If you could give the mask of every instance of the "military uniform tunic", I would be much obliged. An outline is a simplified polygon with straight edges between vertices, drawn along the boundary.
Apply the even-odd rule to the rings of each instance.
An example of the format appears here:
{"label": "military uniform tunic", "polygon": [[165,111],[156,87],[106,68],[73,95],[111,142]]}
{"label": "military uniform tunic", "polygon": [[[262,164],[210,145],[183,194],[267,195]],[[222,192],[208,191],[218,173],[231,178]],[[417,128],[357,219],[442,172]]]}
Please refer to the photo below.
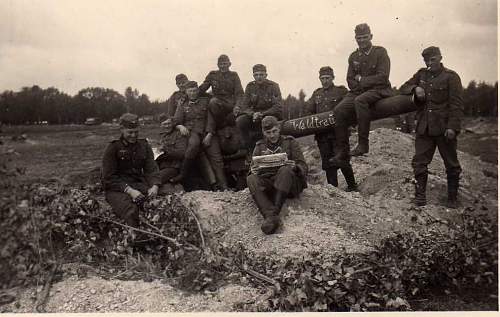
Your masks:
{"label": "military uniform tunic", "polygon": [[[347,88],[343,86],[338,86],[332,85],[327,88],[319,88],[314,91],[310,99],[306,103],[305,111],[307,115],[315,114],[334,110],[348,92]],[[329,161],[329,159],[335,155],[334,146],[335,148],[335,134],[333,130],[325,133],[320,133],[315,135],[322,161],[322,169],[326,170],[333,167]]]}
{"label": "military uniform tunic", "polygon": [[224,100],[227,102],[235,103],[239,97],[243,96],[243,90],[240,79],[237,73],[232,71],[223,72],[219,70],[209,72],[204,81],[199,87],[201,92],[205,92],[211,87],[213,96]]}
{"label": "military uniform tunic", "polygon": [[244,95],[241,104],[241,113],[251,115],[255,112],[262,112],[264,116],[270,115],[282,119],[282,98],[280,89],[278,84],[272,81],[265,79],[264,82],[259,84],[255,81],[250,82],[246,87]]}
{"label": "military uniform tunic", "polygon": [[421,69],[400,88],[401,92],[407,94],[411,93],[417,86],[423,88],[425,92],[425,101],[417,108],[416,117],[417,121],[415,147],[415,155],[412,162],[415,174],[416,175],[427,173],[427,166],[432,160],[436,148],[437,146],[445,164],[448,175],[460,175],[461,169],[457,155],[457,142],[456,138],[452,140],[445,139],[444,133],[448,129],[452,129],[458,134],[461,128],[461,119],[463,116],[463,102],[462,97],[463,89],[459,75],[455,72],[442,66],[436,74],[425,68]]}
{"label": "military uniform tunic", "polygon": [[266,155],[280,153],[287,153],[288,159],[294,161],[296,165],[296,171],[286,165],[280,168],[276,174],[272,176],[261,176],[254,174],[250,174],[247,178],[248,187],[260,211],[264,214],[277,212],[276,208],[267,195],[268,190],[278,190],[288,195],[288,197],[297,197],[307,186],[306,178],[308,171],[308,167],[305,161],[302,151],[298,142],[291,136],[280,136],[279,141],[275,144],[267,142],[263,139],[258,141],[253,152],[253,156]]}
{"label": "military uniform tunic", "polygon": [[103,156],[102,167],[103,186],[106,192],[106,199],[113,209],[116,214],[132,225],[138,224],[138,206],[133,202],[128,194],[124,193],[125,188],[129,186],[145,194],[150,186],[161,184],[158,166],[154,160],[154,154],[148,142],[144,139],[138,139],[136,143],[129,143],[122,137],[118,140],[112,141],[107,147]]}
{"label": "military uniform tunic", "polygon": [[188,136],[182,136],[180,132],[176,129],[174,129],[169,133],[163,133],[161,136],[161,149],[163,152],[156,160],[158,164],[160,171],[161,179],[162,183],[165,183],[178,174],[187,148],[188,140]]}
{"label": "military uniform tunic", "polygon": [[175,91],[168,100],[167,109],[167,113],[168,117],[173,117],[179,104],[182,104],[187,98],[187,97],[184,91]]}

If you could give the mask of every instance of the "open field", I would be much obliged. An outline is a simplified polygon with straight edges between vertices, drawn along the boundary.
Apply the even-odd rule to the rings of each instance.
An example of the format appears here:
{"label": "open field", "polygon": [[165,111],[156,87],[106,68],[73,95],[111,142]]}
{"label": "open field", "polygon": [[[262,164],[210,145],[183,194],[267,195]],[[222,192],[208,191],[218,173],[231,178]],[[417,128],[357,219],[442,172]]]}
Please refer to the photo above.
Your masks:
{"label": "open field", "polygon": [[[310,186],[299,199],[288,203],[284,230],[274,237],[263,237],[259,230],[260,217],[257,213],[247,191],[232,193],[195,192],[184,195],[189,206],[197,206],[201,222],[219,226],[210,229],[223,232],[224,242],[230,245],[242,240],[246,247],[262,256],[268,253],[285,257],[297,257],[310,250],[336,254],[359,252],[371,248],[393,232],[421,232],[434,225],[442,230],[447,226],[434,222],[426,223],[418,212],[408,206],[412,191],[410,159],[413,137],[394,131],[376,128],[392,127],[392,120],[381,120],[373,124],[372,151],[370,155],[352,160],[361,187],[361,193],[349,193],[324,185],[319,165],[316,147],[312,136],[300,138],[311,172]],[[67,126],[27,126],[5,127],[1,138],[6,148],[13,148],[17,153],[17,165],[25,168],[24,181],[45,183],[52,180],[72,186],[87,183],[91,174],[95,176],[107,143],[120,135],[117,125],[83,126],[71,125]],[[498,183],[495,167],[479,160],[497,164],[497,133],[461,133],[459,144],[460,150],[472,155],[461,154],[464,171],[464,187],[460,198],[476,212],[484,212],[496,220],[497,192]],[[174,288],[165,289],[157,282],[130,281],[133,285],[152,298],[144,301],[150,306],[137,304],[121,306],[122,311],[168,311],[173,308],[187,311],[232,310],[246,296],[256,296],[260,291],[246,284],[243,288],[230,285],[215,292],[217,300],[206,294],[183,298]],[[100,284],[107,293],[121,287],[120,296],[140,298],[140,294],[131,293],[126,290],[128,281],[103,281],[92,278],[80,279],[71,275],[55,285],[55,294],[49,305],[53,312],[89,312],[104,309],[93,305],[94,300],[111,312],[114,304],[100,302],[97,294],[89,293],[88,287],[98,289]],[[448,296],[426,296],[410,303],[413,310],[497,310],[497,293],[480,293],[477,289],[471,293],[452,294]],[[460,221],[459,214],[451,212],[442,206],[440,194],[445,193],[445,178],[442,163],[437,152],[431,168],[429,219],[445,219],[450,222]],[[158,144],[159,125],[142,126],[141,136],[147,138],[154,147]],[[78,302],[84,306],[64,308],[66,293],[75,294],[74,306]],[[175,306],[163,305],[162,296],[169,296],[179,303]],[[238,290],[240,298],[226,297],[232,288]],[[14,141],[11,137],[26,134],[26,141]],[[489,122],[490,127],[485,131],[496,129],[496,122]],[[340,175],[341,187],[345,186]]]}

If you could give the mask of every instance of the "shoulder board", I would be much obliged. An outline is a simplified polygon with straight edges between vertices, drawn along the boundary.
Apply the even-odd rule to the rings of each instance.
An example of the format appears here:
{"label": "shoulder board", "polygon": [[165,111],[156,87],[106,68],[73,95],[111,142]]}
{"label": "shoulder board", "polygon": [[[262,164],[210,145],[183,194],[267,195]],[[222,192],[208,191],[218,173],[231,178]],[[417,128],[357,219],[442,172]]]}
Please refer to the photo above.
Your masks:
{"label": "shoulder board", "polygon": [[374,44],[373,49],[380,50],[387,50],[383,47],[381,46],[375,46]]}
{"label": "shoulder board", "polygon": [[111,140],[110,143],[115,143],[120,141],[120,139],[113,139],[115,140]]}
{"label": "shoulder board", "polygon": [[284,135],[282,136],[284,140],[295,140],[295,138],[293,136],[289,135]]}
{"label": "shoulder board", "polygon": [[423,67],[419,69],[418,72],[423,72],[427,71],[427,68]]}
{"label": "shoulder board", "polygon": [[347,89],[344,85],[340,85],[338,86],[334,86],[335,88],[342,89]]}
{"label": "shoulder board", "polygon": [[321,91],[322,89],[323,88],[318,88],[314,90],[313,93],[313,94]]}
{"label": "shoulder board", "polygon": [[445,67],[444,66],[444,71],[450,73],[459,75],[456,73],[456,72],[452,70]]}
{"label": "shoulder board", "polygon": [[265,143],[264,139],[261,139],[257,141],[256,144],[257,145],[264,144]]}

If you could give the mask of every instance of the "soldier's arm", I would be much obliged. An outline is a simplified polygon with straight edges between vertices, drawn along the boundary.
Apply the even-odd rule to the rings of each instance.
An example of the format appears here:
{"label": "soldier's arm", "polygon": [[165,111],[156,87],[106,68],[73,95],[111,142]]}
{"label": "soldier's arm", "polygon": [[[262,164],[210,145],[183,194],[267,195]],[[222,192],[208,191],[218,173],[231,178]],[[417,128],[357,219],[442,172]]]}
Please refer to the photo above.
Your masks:
{"label": "soldier's arm", "polygon": [[182,105],[179,104],[175,112],[173,119],[174,126],[181,125],[184,123],[184,112],[182,108]]}
{"label": "soldier's arm", "polygon": [[127,186],[127,185],[121,178],[118,172],[118,163],[115,154],[113,142],[107,145],[102,161],[102,170],[103,186],[105,190],[123,192]]}
{"label": "soldier's arm", "polygon": [[167,110],[166,112],[169,117],[172,117],[175,113],[176,106],[175,101],[175,93],[173,93],[168,100],[167,105]]}
{"label": "soldier's arm", "polygon": [[250,101],[250,96],[252,88],[251,84],[249,82],[246,87],[243,95],[240,100],[239,106],[240,108],[240,113],[244,114],[253,115],[254,111],[251,109],[249,105]]}
{"label": "soldier's arm", "polygon": [[448,84],[449,84],[449,100],[448,98],[449,115],[447,129],[453,129],[456,133],[460,132],[461,128],[461,120],[463,116],[463,89],[460,78],[457,74],[453,72],[450,76]]}
{"label": "soldier's arm", "polygon": [[299,170],[299,174],[305,177],[306,177],[308,172],[308,168],[299,143],[294,138],[291,142],[291,148],[292,158],[290,158],[290,159],[294,160],[296,165]]}
{"label": "soldier's arm", "polygon": [[240,78],[239,79],[239,75],[236,73],[234,73],[234,94],[236,102],[237,102],[243,97],[244,93]]}
{"label": "soldier's arm", "polygon": [[383,85],[387,83],[389,79],[390,69],[390,61],[389,57],[385,48],[380,48],[380,53],[379,51],[376,69],[376,74],[369,76],[361,77],[360,83],[361,87],[365,88],[371,88],[378,85]]}
{"label": "soldier's arm", "polygon": [[358,87],[359,89],[359,82],[356,80],[355,79],[356,74],[354,69],[354,65],[352,55],[351,55],[348,60],[348,67],[346,81],[347,79],[348,86],[350,90],[356,90]]}
{"label": "soldier's arm", "polygon": [[418,86],[420,79],[420,71],[417,71],[413,76],[400,87],[400,90],[401,94],[405,95],[409,95],[412,94],[414,89]]}
{"label": "soldier's arm", "polygon": [[316,92],[313,92],[313,93],[310,98],[306,101],[304,108],[304,115],[310,115],[315,113],[315,98]]}
{"label": "soldier's arm", "polygon": [[202,93],[206,92],[211,85],[211,82],[212,72],[209,72],[206,77],[202,84],[199,86],[199,90],[201,94]]}
{"label": "soldier's arm", "polygon": [[274,83],[272,87],[272,91],[273,105],[268,109],[261,113],[265,116],[269,115],[274,116],[279,119],[281,119],[283,110],[282,99],[281,92],[278,84]]}
{"label": "soldier's arm", "polygon": [[161,185],[161,180],[158,166],[155,160],[154,159],[154,154],[151,147],[147,142],[146,144],[146,157],[144,169],[144,174],[149,185],[150,186],[156,185],[159,186]]}

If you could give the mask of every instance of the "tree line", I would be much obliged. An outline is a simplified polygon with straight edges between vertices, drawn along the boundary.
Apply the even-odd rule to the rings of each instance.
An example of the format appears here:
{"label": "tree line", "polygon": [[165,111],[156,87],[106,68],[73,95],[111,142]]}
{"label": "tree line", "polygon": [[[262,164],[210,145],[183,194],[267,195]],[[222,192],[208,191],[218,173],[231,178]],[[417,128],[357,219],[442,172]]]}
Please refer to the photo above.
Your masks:
{"label": "tree line", "polygon": [[[8,124],[35,124],[39,123],[58,124],[80,124],[90,117],[96,117],[105,122],[109,122],[126,112],[131,112],[143,116],[147,115],[158,116],[166,111],[167,100],[151,102],[148,96],[131,87],[127,87],[123,94],[111,89],[99,87],[91,87],[80,90],[76,95],[72,96],[60,91],[53,87],[43,89],[36,85],[31,87],[25,87],[16,92],[8,90],[0,94],[0,122]],[[498,116],[498,81],[493,85],[483,82],[477,82],[472,80],[464,90],[464,111],[466,116]],[[296,97],[290,94],[284,99],[283,105],[284,119],[298,118],[304,115],[304,106],[307,99],[306,93],[301,89]]]}

